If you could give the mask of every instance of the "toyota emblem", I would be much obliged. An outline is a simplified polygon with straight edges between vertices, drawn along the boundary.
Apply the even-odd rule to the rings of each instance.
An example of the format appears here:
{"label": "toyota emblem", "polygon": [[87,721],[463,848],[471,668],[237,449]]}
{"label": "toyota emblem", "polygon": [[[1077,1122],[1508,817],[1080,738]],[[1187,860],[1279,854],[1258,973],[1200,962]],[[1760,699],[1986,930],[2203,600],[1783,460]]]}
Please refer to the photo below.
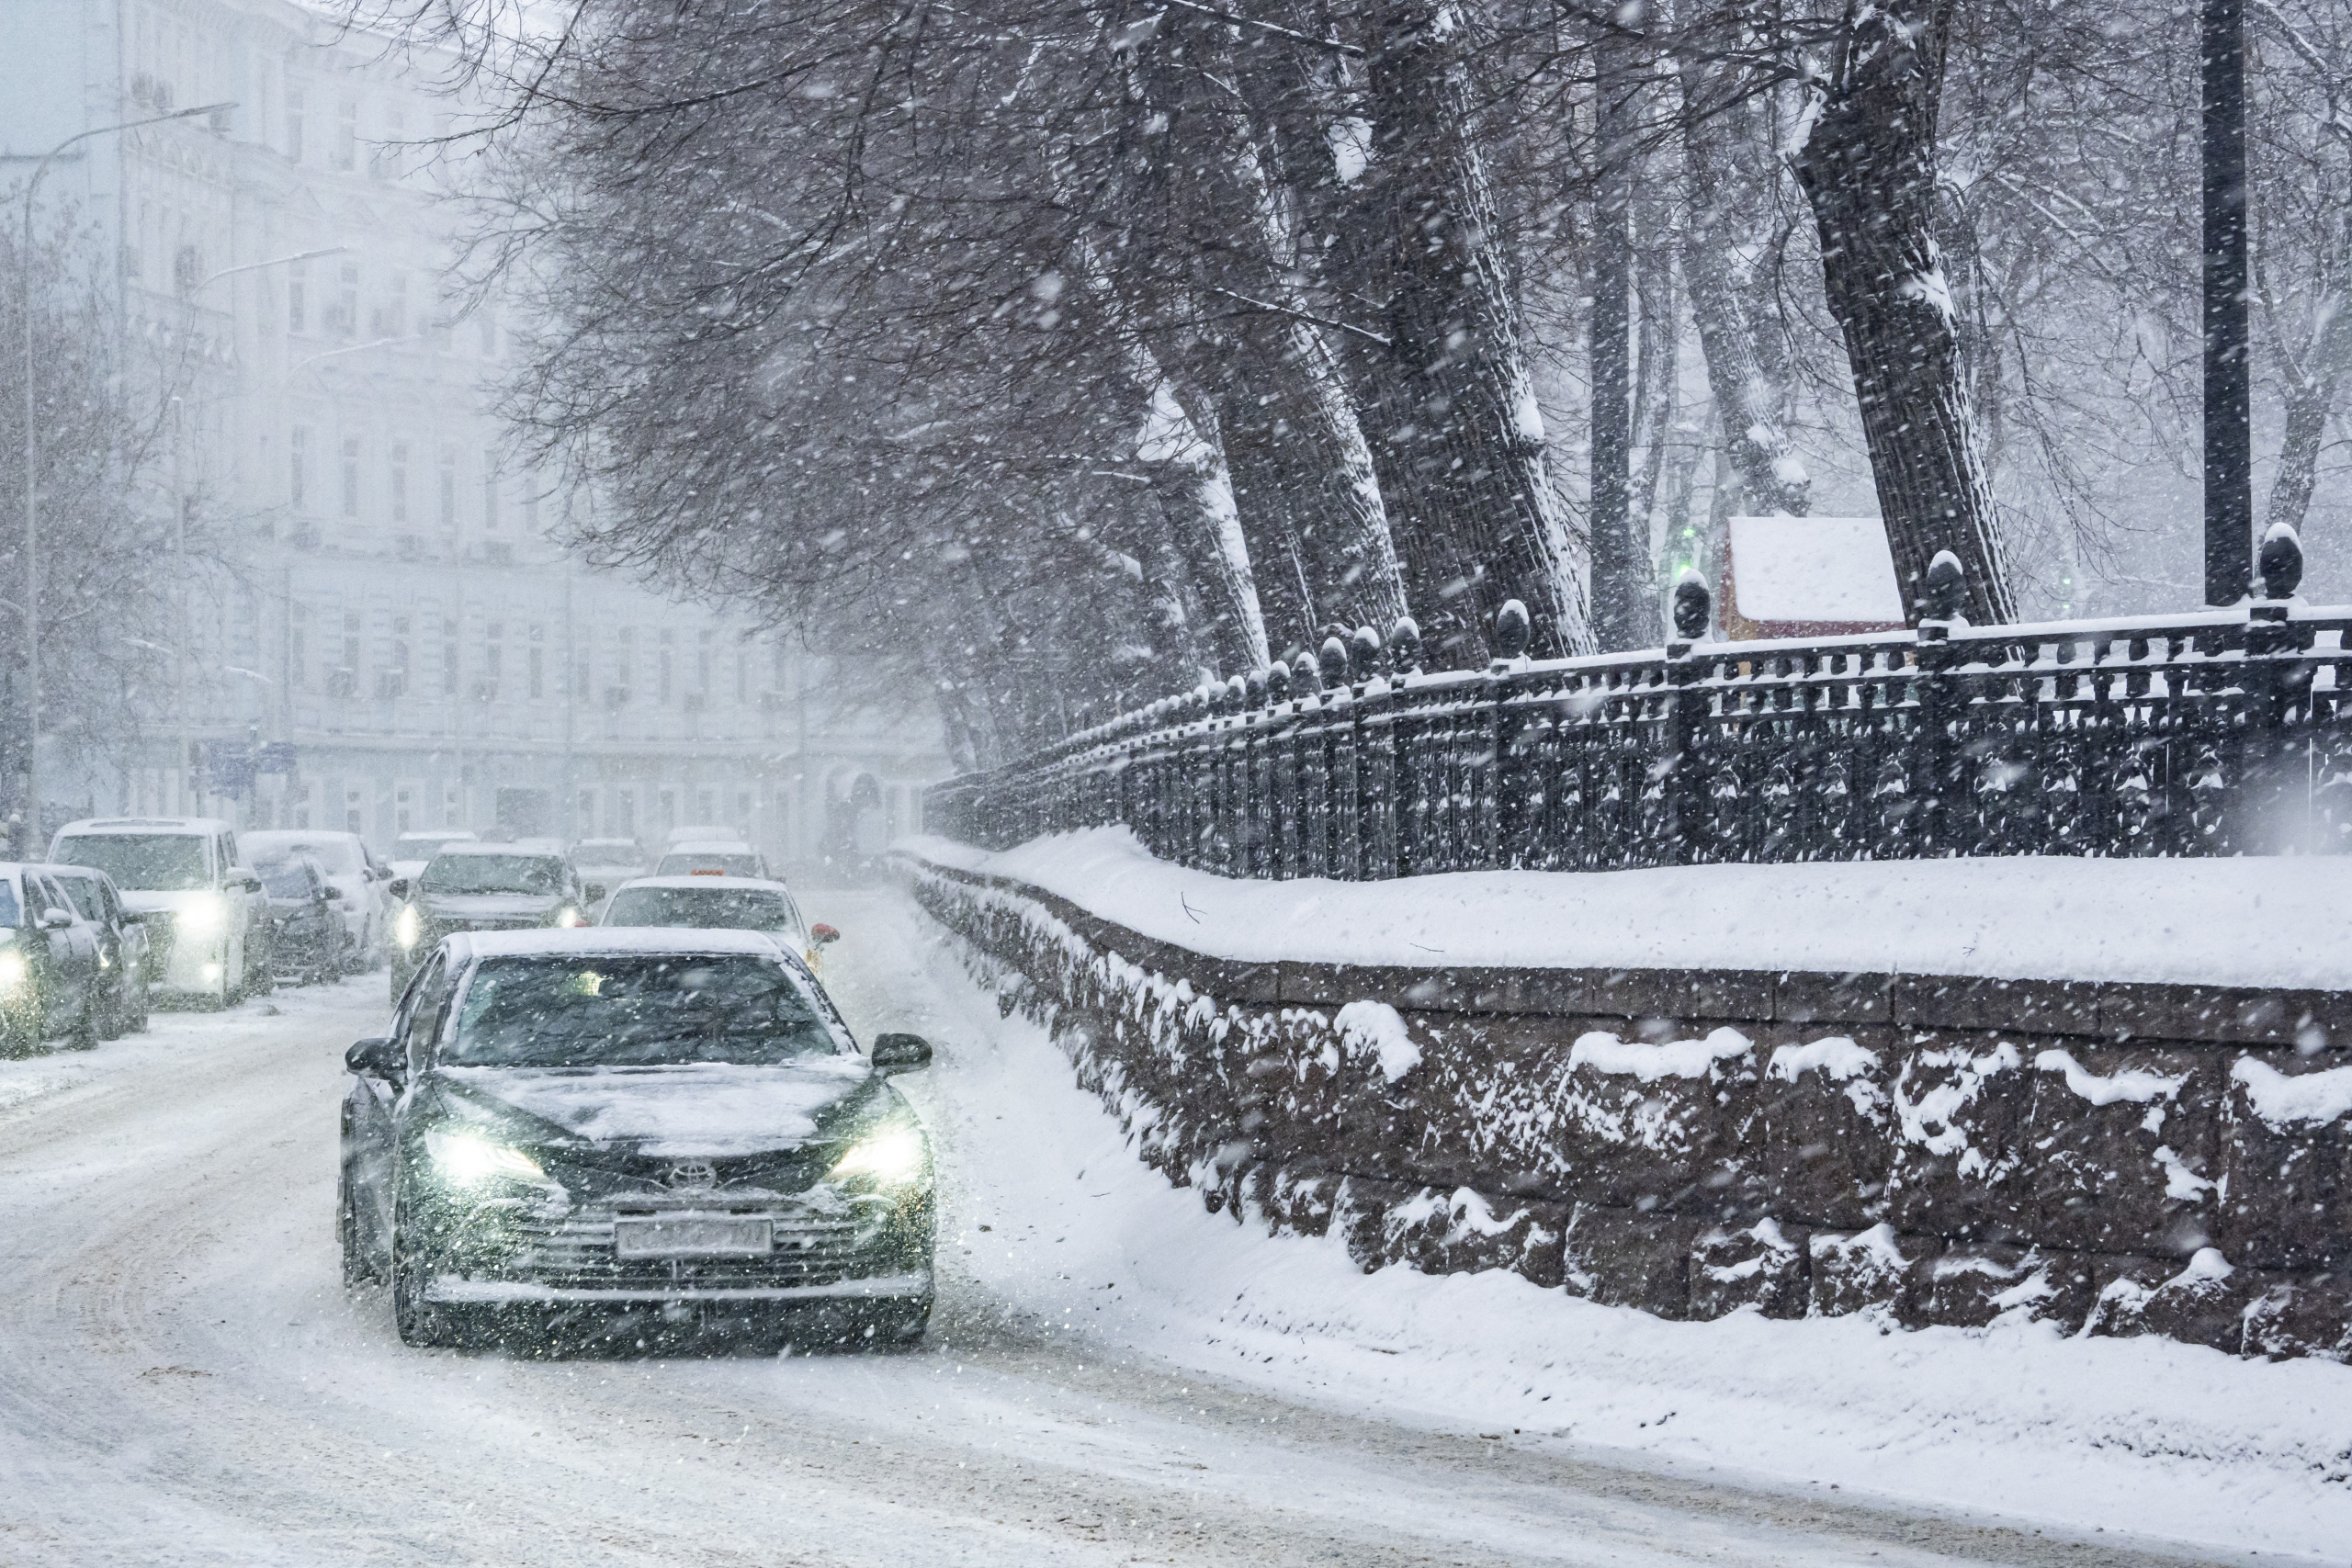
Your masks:
{"label": "toyota emblem", "polygon": [[707,1189],[717,1185],[718,1174],[712,1163],[707,1160],[689,1160],[672,1165],[663,1176],[665,1185],[677,1189]]}

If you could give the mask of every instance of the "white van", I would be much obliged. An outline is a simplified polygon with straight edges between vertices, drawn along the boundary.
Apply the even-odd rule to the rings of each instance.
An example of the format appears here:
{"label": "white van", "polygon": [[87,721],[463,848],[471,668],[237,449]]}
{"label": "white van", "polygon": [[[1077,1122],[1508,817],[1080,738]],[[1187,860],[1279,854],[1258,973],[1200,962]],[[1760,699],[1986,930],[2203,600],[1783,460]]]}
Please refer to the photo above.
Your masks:
{"label": "white van", "polygon": [[220,1008],[270,987],[270,914],[259,878],[242,859],[232,825],[222,819],[196,818],[119,818],[76,820],[61,829],[50,846],[49,861],[104,871],[117,885],[126,909],[141,917],[149,933],[151,977],[158,989],[196,998],[202,1005]]}

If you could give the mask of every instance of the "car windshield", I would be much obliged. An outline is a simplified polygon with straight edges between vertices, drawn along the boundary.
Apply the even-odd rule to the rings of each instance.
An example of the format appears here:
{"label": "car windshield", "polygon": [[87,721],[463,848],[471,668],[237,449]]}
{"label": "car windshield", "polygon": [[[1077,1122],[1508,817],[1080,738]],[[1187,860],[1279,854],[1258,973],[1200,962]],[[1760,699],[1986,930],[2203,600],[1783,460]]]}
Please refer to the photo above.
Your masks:
{"label": "car windshield", "polygon": [[22,923],[21,911],[13,883],[0,879],[0,927],[15,928]]}
{"label": "car windshield", "polygon": [[395,840],[390,857],[397,859],[429,860],[447,843],[469,841],[454,836],[403,834]]}
{"label": "car windshield", "polygon": [[256,845],[251,836],[241,840],[247,852],[258,862],[265,859],[283,860],[293,855],[308,855],[328,872],[356,872],[362,867],[361,851],[357,843],[348,839],[331,839],[317,840],[289,840]]}
{"label": "car windshield", "polygon": [[182,891],[202,889],[209,886],[203,838],[190,834],[90,834],[61,840],[53,856],[58,862],[88,867],[107,873],[120,888],[153,891]]}
{"label": "car windshield", "polygon": [[305,898],[311,896],[312,889],[309,870],[304,862],[299,859],[281,859],[263,862],[254,867],[269,896],[280,898]]}
{"label": "car windshield", "polygon": [[584,867],[626,867],[642,864],[642,855],[631,846],[623,844],[604,844],[583,843],[574,851],[575,863]]}
{"label": "car windshield", "polygon": [[791,907],[783,895],[765,889],[732,888],[722,886],[684,888],[628,887],[616,894],[603,923],[608,926],[672,927],[787,931],[794,928]]}
{"label": "car windshield", "polygon": [[747,854],[673,852],[664,856],[656,868],[656,875],[684,875],[700,872],[755,877],[762,874],[756,856]]}
{"label": "car windshield", "polygon": [[86,919],[96,921],[102,918],[96,885],[94,881],[69,875],[53,875],[51,879],[68,897],[77,913]]}
{"label": "car windshield", "polygon": [[422,873],[421,886],[426,894],[460,895],[499,893],[551,896],[560,893],[565,883],[561,860],[541,855],[485,853],[439,855]]}
{"label": "car windshield", "polygon": [[442,1058],[448,1065],[515,1067],[634,1066],[713,1063],[770,1065],[845,1054],[829,1010],[781,960],[758,955],[695,953],[493,957],[481,962],[463,993],[454,1039]]}

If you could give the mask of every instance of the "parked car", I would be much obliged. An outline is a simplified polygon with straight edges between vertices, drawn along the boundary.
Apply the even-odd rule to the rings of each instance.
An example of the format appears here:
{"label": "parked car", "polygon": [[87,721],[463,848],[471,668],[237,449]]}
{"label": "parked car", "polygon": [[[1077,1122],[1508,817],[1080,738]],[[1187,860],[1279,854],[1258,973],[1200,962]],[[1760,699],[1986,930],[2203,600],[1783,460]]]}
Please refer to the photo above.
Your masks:
{"label": "parked car", "polygon": [[769,872],[763,856],[749,844],[736,839],[680,843],[667,850],[653,869],[653,875],[724,874],[769,880]]}
{"label": "parked car", "polygon": [[589,899],[592,914],[599,913],[602,903],[621,883],[645,874],[650,861],[635,838],[598,838],[583,840],[573,846],[570,855],[582,882],[584,896]]}
{"label": "parked car", "polygon": [[43,866],[0,863],[0,1037],[8,1055],[26,1055],[46,1042],[61,1038],[79,1049],[96,1043],[104,990],[96,928],[75,912],[70,897]]}
{"label": "parked car", "polygon": [[670,829],[663,835],[662,843],[665,852],[684,844],[735,841],[742,839],[741,829],[715,824],[689,824]]}
{"label": "parked car", "polygon": [[732,929],[767,933],[819,972],[822,949],[840,937],[833,926],[809,925],[784,883],[746,877],[693,875],[648,877],[625,882],[614,892],[598,923],[605,927]]}
{"label": "parked car", "polygon": [[571,862],[560,853],[517,852],[505,845],[460,841],[445,847],[414,879],[395,878],[390,890],[403,901],[394,919],[390,988],[396,1002],[420,963],[444,936],[456,932],[586,925],[585,900]]}
{"label": "parked car", "polygon": [[362,972],[383,961],[389,944],[393,902],[388,889],[394,874],[390,866],[376,857],[357,833],[307,829],[258,830],[243,835],[240,845],[257,870],[263,863],[298,852],[315,860],[326,876],[329,896],[348,935],[344,962],[350,972]]}
{"label": "parked car", "polygon": [[476,833],[467,829],[445,829],[401,833],[395,840],[386,859],[394,876],[414,878],[443,847],[456,843],[479,842]]}
{"label": "parked car", "polygon": [[150,942],[145,919],[130,912],[109,877],[104,872],[83,866],[51,865],[40,868],[72,900],[76,913],[94,926],[97,942],[100,989],[96,1034],[107,1041],[149,1028],[151,1012]]}
{"label": "parked car", "polygon": [[576,1327],[632,1337],[688,1314],[713,1327],[783,1312],[832,1313],[838,1337],[910,1340],[923,1333],[932,1303],[935,1218],[932,1158],[924,1130],[888,1077],[929,1065],[931,1046],[917,1035],[884,1034],[863,1055],[819,982],[767,937],[751,932],[595,929],[449,936],[429,953],[395,1012],[391,1034],[357,1041],[345,1055],[352,1079],[342,1107],[338,1225],[346,1282],[390,1281],[400,1337],[415,1346]]}
{"label": "parked car", "polygon": [[154,987],[216,1009],[270,987],[271,918],[258,876],[240,859],[235,832],[226,820],[201,818],[87,818],[66,824],[51,842],[50,861],[95,868],[109,874],[128,908],[147,918]]}
{"label": "parked car", "polygon": [[295,852],[263,861],[256,867],[270,904],[275,928],[273,952],[277,973],[294,976],[298,983],[319,984],[332,982],[342,975],[350,936],[323,867],[308,853]]}

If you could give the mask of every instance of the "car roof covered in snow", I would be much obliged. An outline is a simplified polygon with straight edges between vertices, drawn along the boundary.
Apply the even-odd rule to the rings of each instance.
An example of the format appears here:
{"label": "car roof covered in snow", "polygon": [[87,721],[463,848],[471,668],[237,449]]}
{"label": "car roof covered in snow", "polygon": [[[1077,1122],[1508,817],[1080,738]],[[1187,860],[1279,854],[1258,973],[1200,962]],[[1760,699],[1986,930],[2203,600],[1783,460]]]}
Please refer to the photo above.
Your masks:
{"label": "car roof covered in snow", "polygon": [[693,890],[736,893],[745,890],[770,891],[789,897],[789,888],[781,881],[737,875],[672,874],[633,878],[623,883],[615,890],[616,894],[639,888]]}
{"label": "car roof covered in snow", "polygon": [[462,964],[477,957],[601,955],[629,953],[746,954],[775,957],[780,950],[766,934],[736,930],[669,927],[580,927],[453,934],[444,940],[452,960]]}
{"label": "car roof covered in snow", "polygon": [[81,819],[70,822],[57,831],[60,837],[98,834],[130,834],[145,835],[166,834],[205,835],[233,830],[232,824],[223,818],[181,817],[177,818],[122,818]]}
{"label": "car roof covered in snow", "polygon": [[469,840],[446,843],[437,850],[435,858],[449,857],[502,856],[560,860],[565,858],[560,850],[524,846],[510,842],[484,842]]}
{"label": "car roof covered in snow", "polygon": [[674,842],[666,847],[663,857],[683,854],[728,854],[749,855],[756,852],[749,843],[734,840],[711,840]]}

